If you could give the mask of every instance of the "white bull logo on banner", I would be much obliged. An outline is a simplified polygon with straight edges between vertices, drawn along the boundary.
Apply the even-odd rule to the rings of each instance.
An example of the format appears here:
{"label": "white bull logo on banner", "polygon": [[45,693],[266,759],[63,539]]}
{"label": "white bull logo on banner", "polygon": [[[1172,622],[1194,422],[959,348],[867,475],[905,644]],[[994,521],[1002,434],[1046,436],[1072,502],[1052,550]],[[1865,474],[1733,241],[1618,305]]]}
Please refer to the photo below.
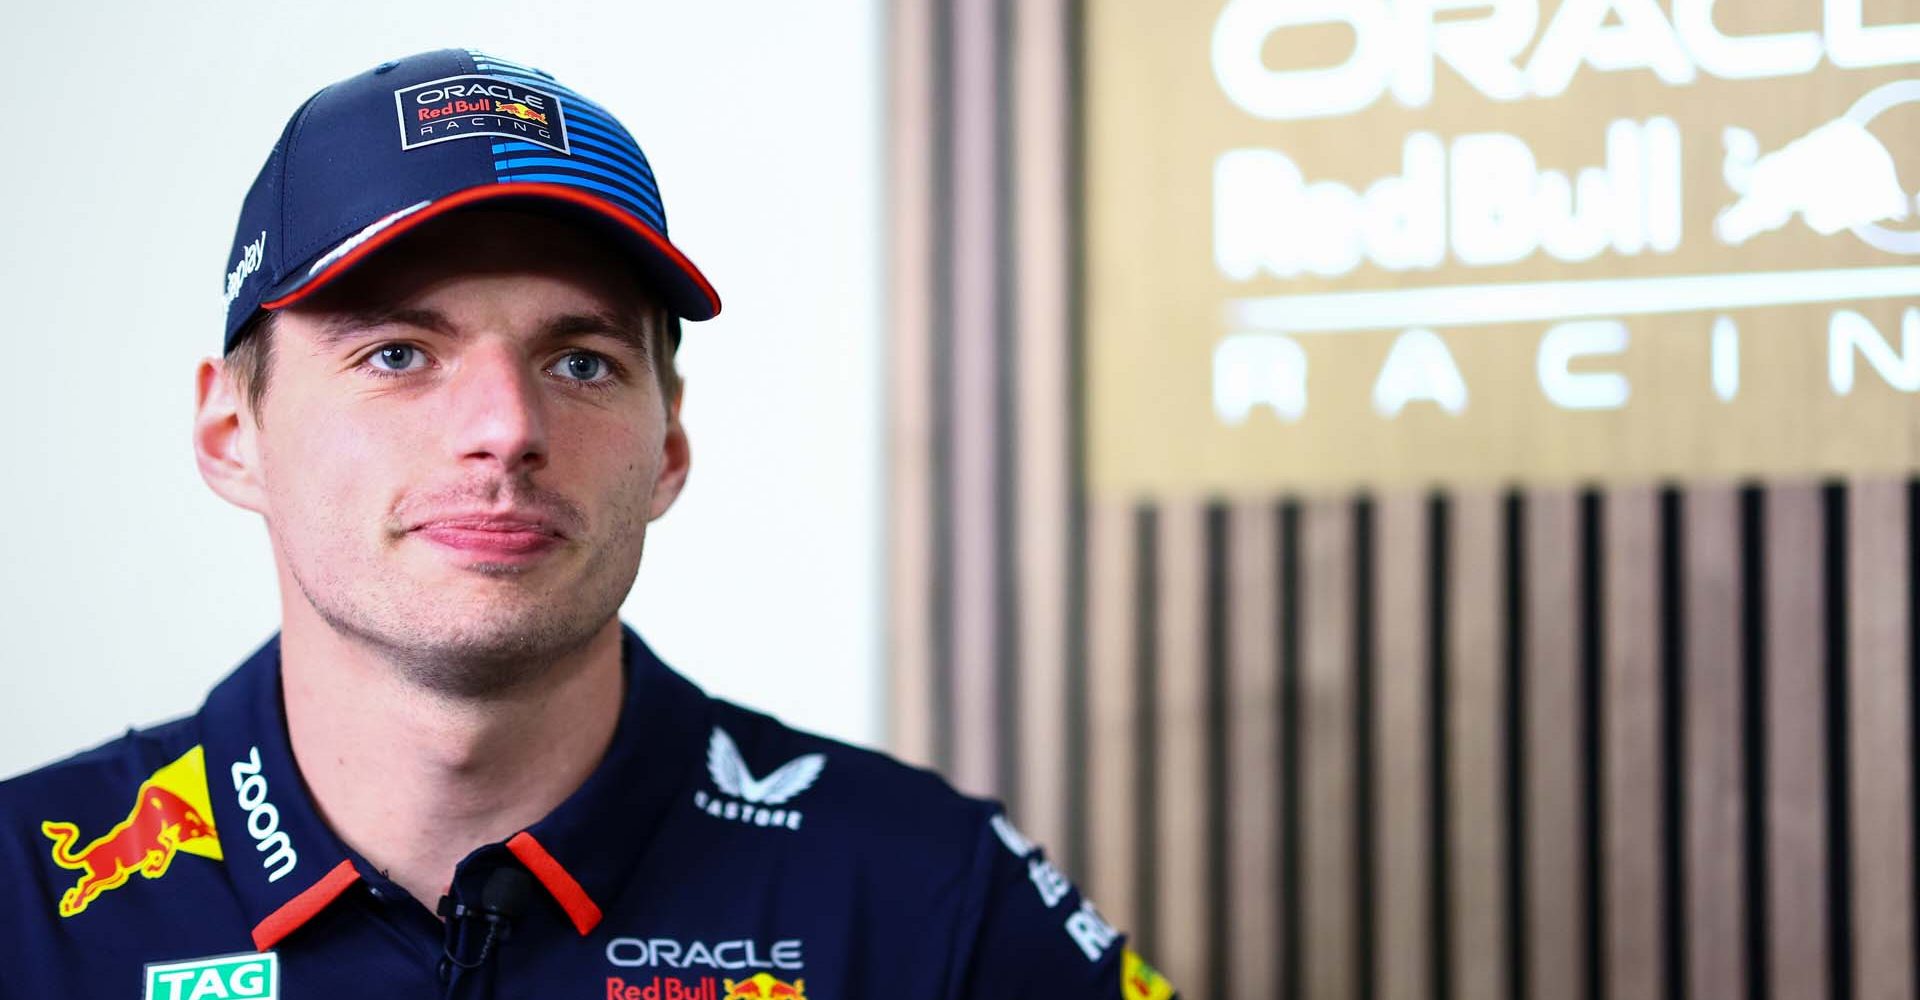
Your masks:
{"label": "white bull logo on banner", "polygon": [[1866,126],[1882,110],[1920,98],[1920,81],[1901,81],[1869,93],[1843,115],[1817,127],[1775,151],[1762,154],[1756,136],[1747,129],[1732,126],[1724,130],[1723,178],[1739,199],[1716,215],[1714,234],[1727,245],[1741,245],[1757,235],[1784,227],[1796,213],[1807,227],[1824,236],[1850,229],[1877,248],[1912,253],[1904,246],[1890,245],[1878,223],[1905,219],[1914,214],[1915,200],[1901,184],[1893,154]]}

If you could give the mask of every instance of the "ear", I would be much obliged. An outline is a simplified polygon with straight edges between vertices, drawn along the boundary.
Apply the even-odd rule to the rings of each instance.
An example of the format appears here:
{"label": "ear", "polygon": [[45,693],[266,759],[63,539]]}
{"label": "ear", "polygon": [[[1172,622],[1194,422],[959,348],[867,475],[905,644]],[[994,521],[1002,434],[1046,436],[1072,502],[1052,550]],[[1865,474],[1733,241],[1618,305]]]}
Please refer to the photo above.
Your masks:
{"label": "ear", "polygon": [[200,362],[195,375],[195,410],[193,440],[196,462],[203,479],[217,495],[239,507],[265,515],[264,492],[260,481],[256,441],[257,424],[251,416],[244,413],[239,396],[222,359],[206,358]]}
{"label": "ear", "polygon": [[681,402],[684,396],[684,381],[667,407],[667,424],[662,449],[662,464],[656,479],[648,517],[649,521],[656,520],[667,512],[684,487],[690,469],[690,449],[686,433],[680,419]]}

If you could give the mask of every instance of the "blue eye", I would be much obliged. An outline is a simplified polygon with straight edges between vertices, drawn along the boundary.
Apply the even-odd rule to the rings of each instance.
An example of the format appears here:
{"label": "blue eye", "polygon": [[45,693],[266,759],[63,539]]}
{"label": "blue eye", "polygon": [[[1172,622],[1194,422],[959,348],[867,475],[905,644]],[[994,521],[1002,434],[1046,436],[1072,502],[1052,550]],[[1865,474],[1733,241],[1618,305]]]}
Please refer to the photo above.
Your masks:
{"label": "blue eye", "polygon": [[419,367],[413,362],[424,361],[424,356],[418,348],[405,344],[389,344],[380,348],[371,355],[369,360],[379,369],[387,371],[404,371]]}
{"label": "blue eye", "polygon": [[586,382],[597,381],[609,373],[608,362],[603,358],[592,353],[576,352],[565,356],[555,370],[570,380]]}

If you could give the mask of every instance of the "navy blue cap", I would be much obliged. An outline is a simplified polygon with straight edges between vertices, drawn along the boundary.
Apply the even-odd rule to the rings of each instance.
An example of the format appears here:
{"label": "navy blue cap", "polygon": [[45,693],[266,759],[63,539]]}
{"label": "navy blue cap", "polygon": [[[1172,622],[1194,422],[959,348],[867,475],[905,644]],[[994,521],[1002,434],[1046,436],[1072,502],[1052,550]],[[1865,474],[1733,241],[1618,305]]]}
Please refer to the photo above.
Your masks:
{"label": "navy blue cap", "polygon": [[260,311],[290,305],[345,272],[383,245],[429,218],[478,202],[536,208],[593,227],[631,254],[639,275],[676,317],[707,320],[721,309],[717,294],[698,268],[668,240],[666,217],[649,162],[627,130],[605,109],[560,84],[544,71],[463,48],[411,55],[324,88],[295,111],[244,200],[225,276],[226,327],[223,351],[231,351],[243,326]]}

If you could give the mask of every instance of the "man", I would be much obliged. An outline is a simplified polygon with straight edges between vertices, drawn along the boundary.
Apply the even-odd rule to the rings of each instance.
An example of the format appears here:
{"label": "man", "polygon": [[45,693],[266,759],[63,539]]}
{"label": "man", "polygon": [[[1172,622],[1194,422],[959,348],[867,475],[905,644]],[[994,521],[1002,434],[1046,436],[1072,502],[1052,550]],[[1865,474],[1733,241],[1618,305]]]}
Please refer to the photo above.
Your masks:
{"label": "man", "polygon": [[0,981],[7,996],[288,997],[603,997],[630,1000],[1169,997],[1168,986],[991,804],[959,796],[934,776],[710,698],[661,663],[616,616],[640,564],[646,526],[674,503],[691,462],[672,359],[681,321],[711,318],[720,302],[705,277],[672,245],[648,162],[611,114],[537,70],[475,52],[449,49],[391,62],[320,91],[294,114],[246,198],[227,272],[225,357],[200,364],[193,447],[204,479],[222,498],[262,516],[271,537],[282,603],[282,631],[213,691],[198,715],[129,736],[0,786]]}

